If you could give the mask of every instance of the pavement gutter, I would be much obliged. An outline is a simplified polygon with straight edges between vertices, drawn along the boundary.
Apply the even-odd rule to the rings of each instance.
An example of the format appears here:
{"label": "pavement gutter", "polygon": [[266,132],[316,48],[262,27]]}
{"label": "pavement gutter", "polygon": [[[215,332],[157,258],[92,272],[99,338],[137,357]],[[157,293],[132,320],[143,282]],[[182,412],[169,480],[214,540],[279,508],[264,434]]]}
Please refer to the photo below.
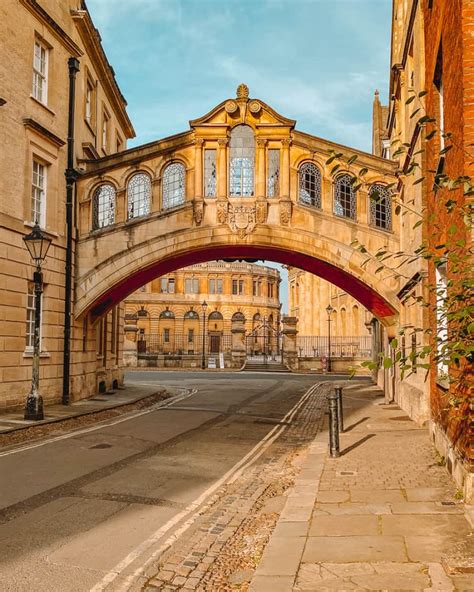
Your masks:
{"label": "pavement gutter", "polygon": [[306,455],[296,463],[300,470],[270,539],[266,546],[260,562],[250,583],[249,592],[292,592],[303,554],[309,532],[313,510],[319,489],[319,484],[327,456],[328,449],[327,438],[327,432],[323,429],[315,438],[306,451]]}

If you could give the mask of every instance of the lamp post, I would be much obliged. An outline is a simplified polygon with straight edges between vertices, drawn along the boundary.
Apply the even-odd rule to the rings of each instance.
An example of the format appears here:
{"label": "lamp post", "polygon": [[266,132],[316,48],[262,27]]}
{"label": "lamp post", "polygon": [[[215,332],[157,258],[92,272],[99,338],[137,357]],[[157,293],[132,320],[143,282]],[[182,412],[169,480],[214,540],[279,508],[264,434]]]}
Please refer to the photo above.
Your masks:
{"label": "lamp post", "polygon": [[23,238],[26,246],[36,266],[36,269],[33,276],[34,282],[34,309],[35,313],[34,322],[33,351],[32,384],[25,406],[24,419],[29,420],[41,420],[44,418],[43,405],[43,400],[39,392],[40,335],[41,321],[41,297],[43,290],[43,280],[41,266],[45,259],[52,240],[45,235],[38,224],[36,223],[31,233]]}
{"label": "lamp post", "polygon": [[204,300],[202,304],[203,316],[203,325],[202,346],[202,355],[201,366],[204,371],[205,368],[205,350],[206,342],[205,338],[206,320],[206,314],[207,306],[208,306],[205,300]]}
{"label": "lamp post", "polygon": [[328,350],[327,367],[327,371],[331,373],[331,316],[335,309],[329,304],[326,308],[326,310],[328,318]]}

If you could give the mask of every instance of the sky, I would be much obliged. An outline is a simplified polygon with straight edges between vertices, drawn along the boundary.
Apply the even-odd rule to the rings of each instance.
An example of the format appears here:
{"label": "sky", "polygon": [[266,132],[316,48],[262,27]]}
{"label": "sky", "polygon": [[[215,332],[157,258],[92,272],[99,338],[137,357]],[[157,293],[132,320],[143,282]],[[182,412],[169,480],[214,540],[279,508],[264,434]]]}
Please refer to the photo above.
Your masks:
{"label": "sky", "polygon": [[392,0],[122,0],[87,0],[87,4],[128,105],[128,112],[138,136],[127,144],[131,147],[188,130],[188,122],[205,114],[221,101],[235,96],[236,88],[241,81],[249,85],[251,97],[260,98],[284,116],[297,120],[296,129],[366,151],[371,151],[372,100],[375,89],[380,90],[382,103],[387,101]]}

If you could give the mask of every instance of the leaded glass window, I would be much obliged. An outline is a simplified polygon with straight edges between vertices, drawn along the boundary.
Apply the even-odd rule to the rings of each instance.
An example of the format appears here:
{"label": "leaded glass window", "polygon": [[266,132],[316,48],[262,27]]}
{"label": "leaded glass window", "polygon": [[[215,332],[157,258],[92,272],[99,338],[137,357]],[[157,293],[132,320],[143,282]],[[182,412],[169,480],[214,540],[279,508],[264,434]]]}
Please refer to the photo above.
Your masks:
{"label": "leaded glass window", "polygon": [[175,317],[174,313],[167,308],[159,314],[159,319],[174,319]]}
{"label": "leaded glass window", "polygon": [[338,216],[349,218],[355,220],[357,211],[356,196],[353,186],[353,177],[348,174],[344,174],[337,177],[334,184],[334,213]]}
{"label": "leaded glass window", "polygon": [[185,168],[183,164],[179,163],[174,163],[167,166],[163,174],[163,209],[167,209],[175,207],[184,203],[185,199]]}
{"label": "leaded glass window", "polygon": [[128,184],[128,218],[130,219],[149,214],[150,210],[151,190],[151,182],[149,176],[143,173],[136,173],[130,180]]}
{"label": "leaded glass window", "polygon": [[231,131],[230,146],[230,196],[252,196],[254,192],[255,142],[253,131],[248,125],[238,125]]}
{"label": "leaded glass window", "polygon": [[321,209],[321,173],[318,167],[312,163],[303,163],[299,169],[299,202],[316,207]]}
{"label": "leaded glass window", "polygon": [[385,186],[380,184],[376,184],[371,187],[369,194],[370,202],[370,222],[373,226],[387,230],[391,230],[392,218],[392,214],[391,195],[390,190]]}
{"label": "leaded glass window", "polygon": [[279,181],[280,179],[280,150],[276,149],[269,149],[268,152],[268,174],[267,193],[268,197],[278,197],[280,193]]}
{"label": "leaded glass window", "polygon": [[113,186],[109,184],[103,184],[96,189],[93,196],[93,229],[99,229],[115,223],[115,190]]}
{"label": "leaded glass window", "polygon": [[217,193],[216,174],[216,150],[212,149],[204,151],[204,174],[205,182],[204,193],[205,197],[216,197]]}

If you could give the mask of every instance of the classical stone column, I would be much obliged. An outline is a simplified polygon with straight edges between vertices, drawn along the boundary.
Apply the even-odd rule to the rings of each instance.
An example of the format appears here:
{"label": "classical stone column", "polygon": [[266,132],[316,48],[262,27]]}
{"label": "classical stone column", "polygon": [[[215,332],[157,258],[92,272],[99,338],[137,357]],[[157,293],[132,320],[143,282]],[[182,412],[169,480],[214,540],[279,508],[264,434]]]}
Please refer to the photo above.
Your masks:
{"label": "classical stone column", "polygon": [[293,370],[298,370],[298,359],[296,342],[297,330],[297,317],[284,315],[282,317],[283,352],[283,363]]}
{"label": "classical stone column", "polygon": [[291,138],[285,138],[281,140],[282,146],[282,168],[280,177],[281,179],[281,187],[279,204],[280,206],[280,224],[287,227],[290,223],[292,214],[292,202],[290,198],[290,152]]}
{"label": "classical stone column", "polygon": [[283,199],[289,199],[290,193],[290,152],[291,138],[285,138],[281,140],[282,148],[282,159],[281,182],[281,190],[280,194]]}
{"label": "classical stone column", "polygon": [[195,180],[194,193],[195,199],[200,199],[203,194],[202,187],[203,189],[203,148],[204,140],[201,138],[197,138],[195,141],[195,157],[194,172],[195,170],[194,179]]}
{"label": "classical stone column", "polygon": [[126,198],[126,188],[119,188],[116,193],[115,214],[115,223],[126,221],[128,217]]}
{"label": "classical stone column", "polygon": [[256,197],[261,198],[266,196],[266,166],[265,149],[267,141],[262,138],[257,138],[256,141]]}
{"label": "classical stone column", "polygon": [[231,352],[233,365],[240,368],[244,365],[246,358],[245,331],[245,320],[240,318],[237,315],[237,318],[232,319],[231,334],[232,332],[232,348]]}
{"label": "classical stone column", "polygon": [[217,181],[218,187],[218,198],[225,199],[227,196],[227,154],[228,138],[222,138],[218,140],[218,152],[217,156],[218,164],[218,177]]}

